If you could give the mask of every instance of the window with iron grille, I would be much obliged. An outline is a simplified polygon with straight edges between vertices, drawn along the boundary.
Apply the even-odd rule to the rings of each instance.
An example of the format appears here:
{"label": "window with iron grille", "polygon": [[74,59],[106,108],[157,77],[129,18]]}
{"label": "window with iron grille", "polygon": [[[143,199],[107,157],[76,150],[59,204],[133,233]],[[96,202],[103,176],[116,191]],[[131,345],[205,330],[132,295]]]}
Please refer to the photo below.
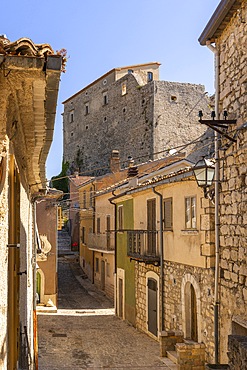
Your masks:
{"label": "window with iron grille", "polygon": [[164,230],[171,230],[173,226],[173,215],[172,202],[172,198],[165,198],[164,201]]}

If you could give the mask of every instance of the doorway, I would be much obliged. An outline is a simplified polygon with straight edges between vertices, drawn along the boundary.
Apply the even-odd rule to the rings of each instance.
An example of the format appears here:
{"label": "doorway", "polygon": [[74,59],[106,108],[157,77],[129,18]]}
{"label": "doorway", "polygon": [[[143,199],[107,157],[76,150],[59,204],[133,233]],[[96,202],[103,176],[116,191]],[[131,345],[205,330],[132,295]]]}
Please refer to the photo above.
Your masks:
{"label": "doorway", "polygon": [[148,285],[148,300],[147,298],[148,304],[148,331],[154,335],[157,336],[158,328],[158,320],[157,316],[158,312],[157,297],[157,282],[156,280],[152,278],[148,278],[147,287]]}
{"label": "doorway", "polygon": [[105,290],[105,261],[103,260],[101,260],[101,289],[104,290]]}

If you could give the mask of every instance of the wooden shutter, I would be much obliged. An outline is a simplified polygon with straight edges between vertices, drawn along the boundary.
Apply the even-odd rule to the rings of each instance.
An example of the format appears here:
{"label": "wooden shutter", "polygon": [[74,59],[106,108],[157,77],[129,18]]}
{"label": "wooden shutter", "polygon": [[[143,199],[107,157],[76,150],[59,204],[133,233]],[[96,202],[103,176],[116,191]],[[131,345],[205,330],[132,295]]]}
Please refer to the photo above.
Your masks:
{"label": "wooden shutter", "polygon": [[168,198],[164,199],[164,229],[172,229],[173,225],[173,220],[172,203],[172,198]]}

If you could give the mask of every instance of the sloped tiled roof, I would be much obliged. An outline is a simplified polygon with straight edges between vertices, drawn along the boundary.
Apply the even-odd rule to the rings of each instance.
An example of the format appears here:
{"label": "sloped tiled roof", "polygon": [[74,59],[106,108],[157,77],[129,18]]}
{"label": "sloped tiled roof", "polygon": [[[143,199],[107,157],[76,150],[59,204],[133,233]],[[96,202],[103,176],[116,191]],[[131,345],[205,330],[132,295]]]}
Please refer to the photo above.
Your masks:
{"label": "sloped tiled roof", "polygon": [[[128,181],[128,168],[125,169],[118,172],[107,174],[103,176],[96,178],[97,189],[96,194],[97,195],[107,192],[116,188],[122,185]],[[180,160],[185,158],[185,154],[181,153],[176,155],[148,162],[142,164],[136,165],[138,169],[138,178],[140,178],[151,173],[159,170],[167,166]]]}
{"label": "sloped tiled roof", "polygon": [[53,50],[49,44],[34,44],[33,41],[28,38],[21,38],[13,42],[9,42],[11,41],[6,38],[6,36],[0,36],[0,54],[20,55],[25,56],[43,56],[48,53],[49,54],[54,54]]}

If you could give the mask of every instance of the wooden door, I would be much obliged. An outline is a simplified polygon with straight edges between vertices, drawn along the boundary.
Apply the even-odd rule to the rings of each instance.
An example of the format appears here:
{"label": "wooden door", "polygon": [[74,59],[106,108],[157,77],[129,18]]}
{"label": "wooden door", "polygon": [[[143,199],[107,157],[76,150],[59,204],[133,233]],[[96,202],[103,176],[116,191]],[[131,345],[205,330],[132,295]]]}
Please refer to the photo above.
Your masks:
{"label": "wooden door", "polygon": [[155,279],[149,278],[148,281],[148,331],[157,336],[158,329],[157,310],[157,282]]}

